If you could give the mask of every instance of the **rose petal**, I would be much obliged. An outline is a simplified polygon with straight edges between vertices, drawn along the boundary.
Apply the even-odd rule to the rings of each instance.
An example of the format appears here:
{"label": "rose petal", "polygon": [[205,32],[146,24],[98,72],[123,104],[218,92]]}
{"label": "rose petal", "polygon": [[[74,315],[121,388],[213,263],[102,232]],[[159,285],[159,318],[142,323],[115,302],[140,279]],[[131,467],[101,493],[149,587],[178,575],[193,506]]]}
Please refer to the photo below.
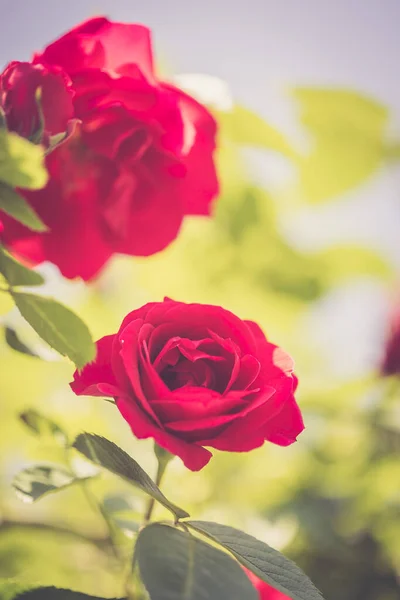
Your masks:
{"label": "rose petal", "polygon": [[[163,346],[169,338],[177,336],[194,340],[210,337],[211,331],[217,334],[220,338],[232,340],[241,350],[243,354],[256,354],[256,347],[254,337],[246,324],[232,313],[218,306],[195,304],[188,304],[169,300],[161,306],[165,306],[164,311],[160,308],[158,314],[151,318],[152,324],[163,326],[154,331],[153,336],[157,336],[157,345]],[[153,350],[151,346],[153,342],[152,338],[149,349],[153,357]],[[164,340],[160,334],[161,330]]]}
{"label": "rose petal", "polygon": [[45,123],[45,131],[51,135],[66,131],[68,122],[74,117],[73,100],[73,92],[70,79],[59,67],[36,65],[20,62],[13,62],[5,69],[0,79],[3,98],[3,105],[7,118],[7,124],[9,129],[29,138],[40,126],[36,95],[36,91],[40,88],[41,92],[41,97],[40,101]]}
{"label": "rose petal", "polygon": [[118,332],[123,331],[128,324],[132,321],[139,319],[150,322],[155,326],[156,324],[152,320],[148,318],[148,314],[153,310],[156,310],[160,308],[160,304],[165,311],[164,303],[150,302],[139,308],[132,311],[126,315],[122,322]]}
{"label": "rose petal", "polygon": [[[143,339],[146,333],[152,329],[152,325],[145,324],[139,319],[128,324],[118,335],[118,340],[120,347],[119,353],[127,375],[131,384],[134,397],[134,401],[138,402],[143,410],[160,426],[159,420],[152,408],[144,392],[142,387],[140,370],[141,362],[141,356],[139,344],[139,339]],[[145,332],[141,331],[145,328]]]}
{"label": "rose petal", "polygon": [[[294,363],[292,358],[282,349],[267,341],[265,335],[259,325],[252,321],[245,321],[246,324],[252,332],[257,345],[257,351],[256,355],[260,358],[264,366],[263,371],[264,376],[272,378],[283,374],[281,373],[292,374],[294,369]],[[268,369],[264,368],[268,365]]]}
{"label": "rose petal", "polygon": [[266,439],[264,431],[267,427],[267,423],[273,419],[282,409],[287,399],[292,394],[293,383],[290,378],[282,378],[278,380],[271,381],[271,385],[266,386],[258,396],[264,400],[258,403],[257,408],[247,413],[243,418],[237,419],[230,424],[220,435],[214,439],[210,438],[201,442],[205,445],[208,445],[221,450],[232,451],[238,452],[251,450],[262,445]]}
{"label": "rose petal", "polygon": [[231,412],[239,413],[246,405],[246,399],[240,394],[224,396],[213,390],[198,387],[189,386],[175,390],[167,396],[159,400],[152,401],[152,406],[162,422],[167,426],[169,422],[184,421],[193,422],[194,428],[199,419],[215,416],[228,414]]}
{"label": "rose petal", "polygon": [[286,446],[291,444],[296,441],[297,437],[304,429],[304,424],[300,410],[293,395],[291,395],[284,404],[282,409],[274,418],[267,422],[263,432],[267,440],[275,444],[282,446]]}
{"label": "rose petal", "polygon": [[259,374],[261,370],[261,365],[258,359],[251,355],[246,355],[240,358],[240,366],[239,371],[235,380],[231,387],[234,390],[247,390],[252,384],[256,382]]}
{"label": "rose petal", "polygon": [[134,24],[114,23],[105,18],[100,19],[92,19],[81,25],[78,33],[88,33],[95,35],[96,39],[100,41],[105,53],[105,57],[104,68],[110,71],[118,71],[124,65],[128,63],[135,63],[149,80],[153,78],[153,57],[152,50],[151,33],[150,29],[142,25]]}
{"label": "rose petal", "polygon": [[91,68],[102,69],[105,62],[105,55],[104,50],[100,42],[97,38],[90,35],[77,35],[73,30],[68,33],[45,48],[42,53],[36,53],[33,58],[33,63],[38,64],[58,65],[62,67],[71,77],[83,68]]}
{"label": "rose petal", "polygon": [[97,349],[96,359],[91,363],[87,365],[80,371],[76,370],[74,374],[74,381],[69,384],[75,394],[80,395],[100,396],[104,394],[103,388],[99,389],[103,384],[107,384],[113,386],[117,389],[117,383],[111,367],[112,346],[116,335],[110,335],[102,338],[96,343]]}
{"label": "rose petal", "polygon": [[85,143],[97,153],[99,153],[111,159],[117,159],[122,145],[125,141],[130,140],[130,156],[131,164],[140,158],[149,146],[149,141],[145,130],[136,122],[130,118],[125,108],[121,106],[113,106],[99,110],[91,111],[91,115],[86,118],[84,124],[82,133]]}
{"label": "rose petal", "polygon": [[136,437],[140,439],[145,439],[151,437],[163,448],[175,455],[179,456],[187,468],[193,471],[197,471],[204,467],[209,461],[212,455],[209,451],[195,444],[189,444],[184,441],[169,434],[152,422],[148,416],[134,403],[126,398],[120,398],[117,402],[117,406],[125,420],[127,421]]}
{"label": "rose petal", "polygon": [[46,48],[42,54],[35,55],[34,61],[52,64],[59,64],[71,73],[84,67],[99,68],[115,71],[126,63],[136,63],[148,79],[153,78],[153,60],[151,44],[151,34],[149,29],[141,25],[132,24],[114,23],[103,17],[97,17],[86,21],[71,30]]}
{"label": "rose petal", "polygon": [[[244,399],[242,393],[236,392],[230,392],[227,396],[223,396],[220,401],[220,414],[209,416],[209,415],[191,420],[184,419],[180,421],[165,423],[165,427],[170,431],[180,432],[187,441],[195,441],[204,445],[208,445],[215,447],[213,441],[214,437],[218,439],[225,426],[237,422],[243,421],[246,415],[256,412],[259,407],[264,405],[266,401],[265,393],[261,394],[256,394],[252,399],[248,398]],[[228,407],[231,400],[240,399],[243,401],[236,406],[234,411],[228,412],[224,411],[225,402]],[[184,388],[176,391],[181,392],[192,388]],[[204,390],[204,397],[205,397],[208,390]],[[206,436],[207,442],[203,441]],[[189,404],[190,400],[188,397],[187,401]]]}
{"label": "rose petal", "polygon": [[186,144],[187,152],[183,161],[186,168],[186,175],[182,185],[184,189],[183,193],[186,200],[186,213],[196,215],[209,215],[211,211],[211,203],[217,196],[219,192],[219,184],[213,158],[213,153],[215,149],[216,123],[210,112],[193,98],[171,85],[165,85],[163,87],[173,91],[177,96],[182,113],[186,136]]}
{"label": "rose petal", "polygon": [[[137,186],[134,194],[130,201],[130,210],[127,215],[126,233],[114,241],[114,251],[137,256],[148,256],[160,251],[168,245],[176,238],[184,216],[182,199],[176,192],[174,179],[168,171],[168,166],[161,156],[157,156],[153,153],[152,157],[146,159],[146,165],[142,161],[136,166],[134,179]],[[116,187],[109,200],[111,206],[118,201],[121,195],[120,185]],[[123,171],[119,181],[132,181],[132,175],[127,171]],[[122,193],[129,195],[129,184]]]}
{"label": "rose petal", "polygon": [[260,579],[250,571],[246,569],[244,569],[249,578],[254,586],[257,590],[259,594],[259,600],[290,600],[289,596],[279,591]]}

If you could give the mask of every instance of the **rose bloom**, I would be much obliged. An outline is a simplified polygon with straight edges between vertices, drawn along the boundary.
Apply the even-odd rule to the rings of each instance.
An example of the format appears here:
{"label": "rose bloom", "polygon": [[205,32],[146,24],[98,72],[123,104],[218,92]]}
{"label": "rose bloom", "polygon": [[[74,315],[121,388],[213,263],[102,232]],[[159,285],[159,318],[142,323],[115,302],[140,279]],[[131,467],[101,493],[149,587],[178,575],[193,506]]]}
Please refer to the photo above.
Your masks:
{"label": "rose bloom", "polygon": [[286,595],[274,588],[269,585],[255,575],[251,571],[244,569],[249,578],[258,592],[260,600],[291,600],[290,597]]}
{"label": "rose bloom", "polygon": [[177,235],[185,215],[210,215],[212,201],[219,191],[213,158],[215,145],[216,123],[205,107],[176,87],[159,79],[154,69],[150,30],[142,25],[114,23],[100,16],[81,24],[34,56],[31,62],[12,62],[0,77],[0,99],[9,129],[29,138],[40,133],[41,121],[35,94],[40,87],[44,127],[42,138],[44,145],[50,137],[68,130],[74,118],[79,121],[69,139],[46,157],[50,180],[45,189],[33,192],[21,191],[51,231],[39,234],[29,230],[1,212],[0,219],[3,223],[2,239],[13,252],[35,263],[48,260],[56,264],[67,278],[79,276],[86,280],[94,277],[114,253],[145,256],[158,252],[172,242]]}
{"label": "rose bloom", "polygon": [[226,451],[248,451],[262,445],[265,440],[283,446],[293,443],[304,427],[301,414],[293,395],[297,382],[293,372],[293,360],[282,350],[267,340],[258,325],[250,321],[243,321],[230,312],[218,306],[183,303],[165,298],[164,302],[149,303],[127,315],[116,334],[103,337],[97,344],[97,359],[79,372],[75,372],[72,390],[78,395],[105,396],[113,397],[119,410],[137,438],[154,438],[155,442],[173,454],[178,455],[190,470],[199,470],[211,459],[211,453],[204,446]]}
{"label": "rose bloom", "polygon": [[389,330],[386,339],[386,343],[383,360],[381,366],[381,373],[385,376],[400,375],[400,311],[397,306],[390,318]]}

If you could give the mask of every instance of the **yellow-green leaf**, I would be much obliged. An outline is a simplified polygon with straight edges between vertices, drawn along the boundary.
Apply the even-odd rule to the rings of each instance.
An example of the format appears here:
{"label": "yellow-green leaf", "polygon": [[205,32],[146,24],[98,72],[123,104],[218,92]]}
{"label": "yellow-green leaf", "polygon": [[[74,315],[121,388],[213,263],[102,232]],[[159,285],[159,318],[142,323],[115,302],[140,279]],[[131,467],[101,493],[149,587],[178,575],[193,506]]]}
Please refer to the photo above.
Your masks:
{"label": "yellow-green leaf", "polygon": [[226,136],[239,145],[250,146],[277,152],[286,156],[293,157],[296,153],[282,133],[268,123],[261,117],[247,108],[237,104],[231,111],[220,111],[216,112],[216,117],[221,129],[222,134]]}
{"label": "yellow-green leaf", "polygon": [[385,131],[388,119],[388,110],[380,103],[359,93],[344,89],[297,88],[292,92],[300,107],[301,120],[313,136],[311,152],[299,159],[301,192],[307,201],[315,203],[335,197],[361,184],[377,171],[382,164],[386,151]]}
{"label": "yellow-green leaf", "polygon": [[90,361],[94,359],[96,350],[89,330],[85,323],[73,312],[61,304],[50,298],[13,291],[12,295],[21,314],[44,341],[61,354],[70,358],[75,364],[77,368],[81,368]]}
{"label": "yellow-green leaf", "polygon": [[5,129],[0,129],[0,180],[10,186],[34,190],[43,188],[46,184],[48,179],[48,175],[44,163],[44,148],[34,144],[14,133],[7,132]]}
{"label": "yellow-green leaf", "polygon": [[10,186],[0,181],[0,210],[12,217],[33,231],[43,232],[47,230],[47,226],[43,223],[27,201]]}
{"label": "yellow-green leaf", "polygon": [[35,286],[44,284],[44,280],[41,274],[27,267],[20,263],[13,257],[0,245],[0,273],[3,275],[10,286]]}

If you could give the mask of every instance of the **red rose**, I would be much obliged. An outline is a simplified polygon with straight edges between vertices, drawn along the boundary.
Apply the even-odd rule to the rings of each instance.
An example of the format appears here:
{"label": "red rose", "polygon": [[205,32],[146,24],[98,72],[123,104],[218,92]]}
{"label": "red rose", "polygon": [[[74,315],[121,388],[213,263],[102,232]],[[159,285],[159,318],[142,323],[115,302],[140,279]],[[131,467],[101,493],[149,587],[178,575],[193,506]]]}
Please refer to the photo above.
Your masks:
{"label": "red rose", "polygon": [[397,307],[393,312],[390,319],[390,324],[386,342],[385,352],[381,368],[382,374],[386,376],[400,375],[400,311]]}
{"label": "red rose", "polygon": [[72,388],[77,395],[113,396],[118,408],[138,439],[152,437],[162,447],[181,458],[190,470],[199,470],[210,460],[211,454],[204,446],[227,451],[248,451],[262,445],[265,440],[284,446],[293,443],[304,428],[300,412],[293,395],[297,381],[293,374],[293,362],[287,354],[267,340],[258,325],[250,321],[243,321],[228,311],[218,306],[181,303],[166,298],[164,302],[148,304],[126,315],[117,334],[104,337],[97,344],[97,359],[80,372],[75,372]]}
{"label": "red rose", "polygon": [[5,113],[8,128],[24,137],[29,138],[39,130],[41,125],[38,105],[35,93],[40,87],[41,91],[41,105],[45,120],[45,130],[50,136],[66,131],[69,121],[74,117],[73,94],[71,81],[61,67],[17,62],[11,62],[0,77],[0,103]]}
{"label": "red rose", "polygon": [[260,600],[290,600],[290,597],[286,595],[274,588],[269,585],[255,575],[249,570],[245,569],[246,572],[249,578],[258,592]]}
{"label": "red rose", "polygon": [[33,233],[6,216],[0,215],[4,225],[3,240],[14,252],[35,262],[48,260],[56,264],[67,278],[81,276],[86,280],[96,275],[113,253],[147,256],[161,250],[175,239],[185,214],[209,215],[211,202],[219,192],[213,159],[215,144],[216,123],[208,111],[194,99],[156,76],[153,65],[150,31],[144,26],[114,23],[100,17],[83,23],[34,56],[32,63],[12,63],[0,77],[1,96],[10,129],[28,136],[38,119],[35,90],[42,87],[45,128],[50,134],[65,130],[68,120],[74,118],[82,121],[68,141],[47,157],[50,180],[45,190],[23,193],[51,231],[43,234]]}

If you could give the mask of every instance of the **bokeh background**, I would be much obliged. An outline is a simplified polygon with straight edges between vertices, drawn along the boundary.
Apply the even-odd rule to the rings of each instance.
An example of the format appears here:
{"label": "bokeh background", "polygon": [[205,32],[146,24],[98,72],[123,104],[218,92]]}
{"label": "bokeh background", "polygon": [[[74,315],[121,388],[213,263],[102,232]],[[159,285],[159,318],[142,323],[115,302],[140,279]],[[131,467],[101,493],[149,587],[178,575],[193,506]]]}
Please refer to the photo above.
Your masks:
{"label": "bokeh background", "polygon": [[[218,161],[222,188],[213,219],[187,218],[179,239],[162,253],[149,259],[115,258],[97,281],[86,288],[81,282],[65,282],[49,264],[41,268],[48,281],[44,291],[67,303],[85,319],[96,338],[114,331],[128,310],[166,295],[179,300],[215,303],[260,323],[270,339],[293,354],[300,383],[298,398],[307,427],[296,444],[286,449],[268,445],[247,455],[217,454],[201,473],[187,473],[178,459],[172,463],[164,486],[170,497],[198,518],[207,518],[240,527],[281,550],[301,565],[329,600],[397,600],[400,596],[400,413],[398,380],[379,376],[391,312],[397,301],[400,261],[400,89],[398,73],[400,5],[397,0],[340,0],[334,3],[320,0],[250,0],[236,5],[228,0],[194,2],[149,0],[143,2],[100,0],[37,0],[1,0],[0,67],[14,59],[23,60],[79,21],[101,13],[115,20],[144,23],[153,29],[160,73],[185,87],[213,108],[220,124]],[[1,297],[0,319],[46,360],[22,356],[0,341],[0,577],[28,583],[63,585],[88,593],[112,596],[120,593],[119,574],[100,515],[91,508],[80,489],[72,488],[32,505],[23,504],[13,495],[12,478],[23,467],[42,460],[63,463],[63,455],[52,439],[39,440],[19,420],[19,412],[33,407],[59,422],[72,436],[84,430],[102,433],[126,449],[149,471],[155,471],[151,442],[137,442],[112,406],[98,399],[76,398],[67,388],[74,368],[44,347]],[[132,521],[144,500],[109,474],[90,484],[98,499],[128,493],[134,509],[120,517]],[[121,530],[119,544],[128,548],[132,540]]]}

